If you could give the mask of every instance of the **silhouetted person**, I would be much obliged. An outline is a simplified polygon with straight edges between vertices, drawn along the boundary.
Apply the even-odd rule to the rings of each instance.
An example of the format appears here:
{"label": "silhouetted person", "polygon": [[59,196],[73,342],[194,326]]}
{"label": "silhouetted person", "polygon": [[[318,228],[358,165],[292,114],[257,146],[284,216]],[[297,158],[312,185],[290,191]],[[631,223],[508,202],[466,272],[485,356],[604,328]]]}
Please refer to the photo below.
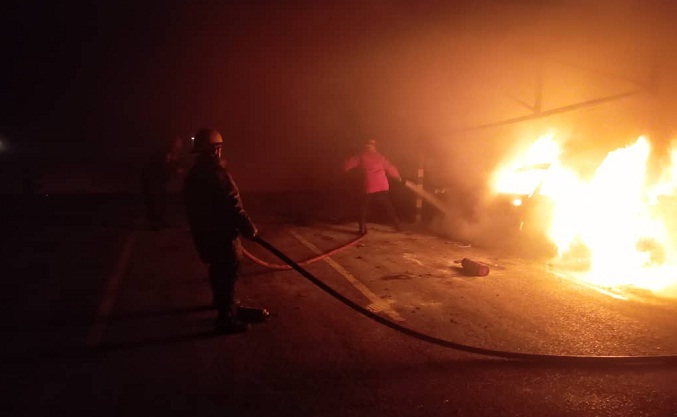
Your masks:
{"label": "silhouetted person", "polygon": [[375,203],[385,209],[389,218],[393,223],[396,230],[402,230],[390,197],[388,175],[401,183],[403,180],[395,166],[388,161],[386,157],[376,151],[376,143],[373,139],[365,142],[364,148],[361,152],[346,159],[344,163],[344,170],[347,172],[353,169],[359,168],[361,172],[363,183],[359,222],[359,234],[367,234],[366,219],[370,207]]}
{"label": "silhouetted person", "polygon": [[215,306],[218,310],[216,325],[216,332],[233,333],[248,330],[248,324],[242,321],[262,321],[269,315],[265,309],[244,308],[238,306],[235,300],[235,286],[239,273],[242,251],[240,234],[248,238],[255,238],[258,230],[244,209],[237,186],[221,160],[221,151],[223,140],[218,131],[210,129],[202,129],[195,135],[193,153],[197,155],[193,166],[187,175],[184,186],[184,199],[193,242],[202,261],[209,265],[209,277]]}
{"label": "silhouetted person", "polygon": [[167,187],[171,180],[181,173],[181,167],[180,162],[183,145],[183,140],[179,137],[174,137],[160,152],[156,152],[147,156],[142,169],[142,188],[147,217],[151,230],[158,230],[169,225],[166,218],[167,194]]}

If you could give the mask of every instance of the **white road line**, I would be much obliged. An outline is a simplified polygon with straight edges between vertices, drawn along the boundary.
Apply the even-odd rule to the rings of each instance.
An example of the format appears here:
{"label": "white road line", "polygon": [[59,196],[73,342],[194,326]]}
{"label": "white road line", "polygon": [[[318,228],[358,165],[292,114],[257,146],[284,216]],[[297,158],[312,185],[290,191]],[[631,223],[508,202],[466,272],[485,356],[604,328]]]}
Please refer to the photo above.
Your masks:
{"label": "white road line", "polygon": [[[365,308],[376,313],[382,313],[394,320],[399,321],[405,321],[403,317],[401,316],[384,301],[361,282],[348,271],[330,257],[323,258],[323,260],[339,273],[372,303]],[[314,252],[319,255],[323,253],[319,248],[301,236],[296,232],[292,230],[290,233],[303,244]]]}
{"label": "white road line", "polygon": [[97,347],[101,342],[105,334],[108,323],[108,319],[116,303],[117,295],[137,238],[137,232],[132,232],[127,238],[114,269],[107,279],[106,286],[96,314],[96,318],[90,327],[87,339],[87,347]]}

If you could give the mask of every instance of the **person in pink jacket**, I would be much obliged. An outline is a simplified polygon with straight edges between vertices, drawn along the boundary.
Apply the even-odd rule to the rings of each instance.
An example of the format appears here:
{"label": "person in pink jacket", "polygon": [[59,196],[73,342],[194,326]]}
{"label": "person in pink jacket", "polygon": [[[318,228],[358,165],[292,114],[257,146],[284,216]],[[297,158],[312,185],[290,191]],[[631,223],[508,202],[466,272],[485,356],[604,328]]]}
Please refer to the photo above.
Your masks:
{"label": "person in pink jacket", "polygon": [[344,168],[345,172],[358,168],[361,170],[363,183],[361,207],[359,221],[359,234],[367,234],[366,222],[366,218],[369,208],[374,202],[386,209],[389,218],[394,224],[396,230],[401,230],[400,223],[395,212],[389,193],[389,185],[388,176],[400,182],[404,182],[395,166],[388,161],[386,157],[376,151],[376,141],[372,139],[365,142],[363,151],[348,158],[344,163]]}

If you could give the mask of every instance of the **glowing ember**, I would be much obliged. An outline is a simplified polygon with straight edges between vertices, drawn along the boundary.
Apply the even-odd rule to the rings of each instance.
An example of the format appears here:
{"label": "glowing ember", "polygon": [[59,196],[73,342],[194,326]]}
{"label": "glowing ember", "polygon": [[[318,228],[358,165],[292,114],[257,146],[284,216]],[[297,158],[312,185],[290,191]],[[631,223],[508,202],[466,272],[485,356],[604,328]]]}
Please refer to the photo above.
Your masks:
{"label": "glowing ember", "polygon": [[[634,144],[609,152],[591,179],[584,181],[574,171],[561,166],[559,159],[559,148],[552,134],[541,138],[521,157],[496,173],[495,189],[498,193],[532,195],[537,192],[553,201],[551,224],[542,225],[544,233],[557,245],[560,259],[583,256],[589,269],[581,278],[601,286],[614,286],[631,285],[652,290],[661,290],[677,283],[677,262],[668,228],[670,211],[662,201],[674,191],[677,168],[671,167],[662,174],[663,182],[648,185],[647,170],[651,149],[650,142],[642,136]],[[677,151],[672,154],[674,161]]]}

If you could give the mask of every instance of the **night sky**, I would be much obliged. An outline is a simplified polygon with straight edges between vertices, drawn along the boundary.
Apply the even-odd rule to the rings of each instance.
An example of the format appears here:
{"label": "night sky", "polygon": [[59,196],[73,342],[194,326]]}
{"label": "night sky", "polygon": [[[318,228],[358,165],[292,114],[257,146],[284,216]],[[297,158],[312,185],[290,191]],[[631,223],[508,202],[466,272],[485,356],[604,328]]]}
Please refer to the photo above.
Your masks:
{"label": "night sky", "polygon": [[[340,161],[367,137],[374,137],[405,173],[414,171],[417,154],[430,152],[448,159],[450,166],[463,166],[480,177],[516,140],[535,138],[552,126],[589,144],[591,138],[612,137],[622,141],[646,128],[672,134],[673,84],[665,75],[673,73],[675,38],[669,19],[673,16],[671,2],[621,1],[540,1],[420,2],[371,0],[363,1],[101,2],[97,1],[51,2],[10,1],[0,18],[3,63],[0,67],[3,96],[0,102],[0,139],[11,152],[3,152],[3,183],[17,174],[9,160],[33,161],[31,169],[48,178],[93,176],[94,188],[115,189],[130,187],[134,160],[172,135],[189,136],[203,125],[218,128],[226,140],[225,152],[242,188],[266,190],[325,187],[340,174]],[[535,57],[548,57],[542,101],[543,111],[620,93],[653,90],[653,105],[613,103],[601,110],[478,130],[474,127],[531,114],[524,104],[533,104],[537,66]]]}

